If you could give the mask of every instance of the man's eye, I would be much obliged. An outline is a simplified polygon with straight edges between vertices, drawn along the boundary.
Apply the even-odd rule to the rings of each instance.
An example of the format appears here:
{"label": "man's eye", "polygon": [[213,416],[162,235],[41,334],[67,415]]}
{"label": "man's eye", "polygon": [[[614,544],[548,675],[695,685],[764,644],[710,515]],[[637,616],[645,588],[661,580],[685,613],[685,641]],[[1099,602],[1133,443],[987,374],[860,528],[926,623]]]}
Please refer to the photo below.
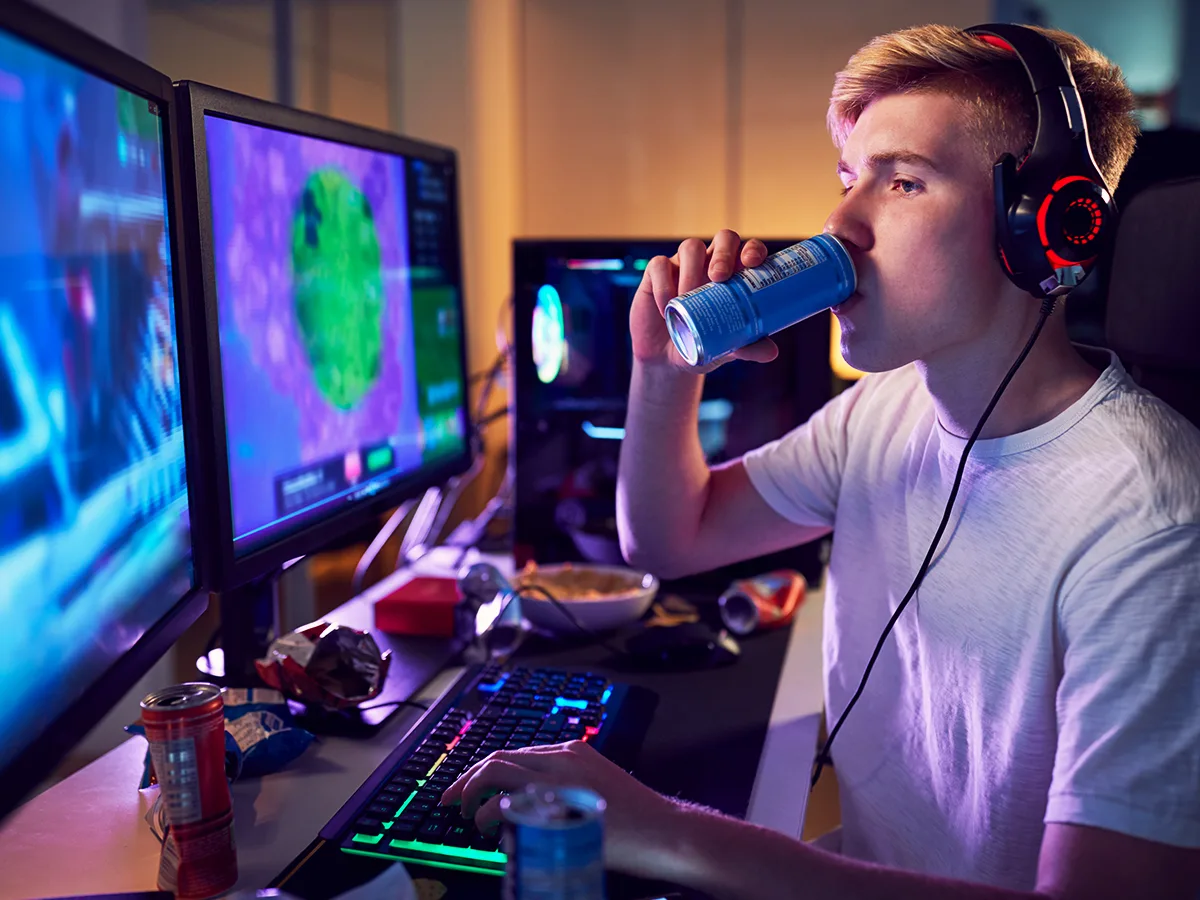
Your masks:
{"label": "man's eye", "polygon": [[916,182],[912,180],[902,179],[896,179],[893,183],[894,187],[898,188],[901,193],[909,195],[913,194],[919,191],[921,186]]}
{"label": "man's eye", "polygon": [[849,193],[853,185],[844,185],[840,193],[843,198]]}

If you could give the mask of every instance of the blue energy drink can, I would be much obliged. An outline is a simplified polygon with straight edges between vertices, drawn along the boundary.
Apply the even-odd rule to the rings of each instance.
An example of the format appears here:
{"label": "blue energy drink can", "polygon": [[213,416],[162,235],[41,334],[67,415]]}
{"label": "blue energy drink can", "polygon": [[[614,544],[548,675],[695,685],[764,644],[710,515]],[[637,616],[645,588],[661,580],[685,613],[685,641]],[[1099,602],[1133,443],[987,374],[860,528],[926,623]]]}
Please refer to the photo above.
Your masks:
{"label": "blue energy drink can", "polygon": [[584,788],[540,786],[536,784],[501,799],[500,806],[503,823],[502,848],[507,857],[503,894],[504,900],[604,900],[603,821],[605,801],[593,791]]}
{"label": "blue energy drink can", "polygon": [[857,279],[852,260],[839,239],[829,234],[820,234],[769,256],[760,266],[741,271],[723,282],[712,282],[674,298],[667,305],[665,313],[667,327],[674,346],[690,366],[702,366],[720,360],[735,351],[844,301],[856,290]]}

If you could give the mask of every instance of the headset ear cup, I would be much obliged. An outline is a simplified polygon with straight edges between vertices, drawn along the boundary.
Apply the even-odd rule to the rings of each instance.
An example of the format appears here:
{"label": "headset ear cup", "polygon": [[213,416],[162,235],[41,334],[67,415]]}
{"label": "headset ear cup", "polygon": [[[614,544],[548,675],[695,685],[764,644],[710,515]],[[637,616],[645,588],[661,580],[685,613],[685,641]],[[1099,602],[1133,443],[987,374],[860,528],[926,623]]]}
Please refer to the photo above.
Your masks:
{"label": "headset ear cup", "polygon": [[1062,260],[1073,263],[1083,263],[1085,267],[1106,250],[1115,227],[1115,208],[1106,189],[1086,177],[1078,177],[1067,181],[1050,202],[1045,226],[1050,250]]}

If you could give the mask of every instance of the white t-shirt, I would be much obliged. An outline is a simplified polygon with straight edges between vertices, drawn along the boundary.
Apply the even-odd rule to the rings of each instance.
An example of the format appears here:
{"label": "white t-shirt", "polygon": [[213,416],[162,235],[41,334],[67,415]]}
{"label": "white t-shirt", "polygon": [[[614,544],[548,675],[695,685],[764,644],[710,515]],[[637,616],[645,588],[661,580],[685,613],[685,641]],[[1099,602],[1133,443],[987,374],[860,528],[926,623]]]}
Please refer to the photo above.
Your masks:
{"label": "white t-shirt", "polygon": [[[950,522],[925,580],[901,616],[832,748],[842,807],[842,853],[891,866],[1023,890],[1033,889],[1044,821],[1090,825],[1179,846],[1200,847],[1200,431],[1130,379],[1115,357],[1085,396],[1052,421],[1020,434],[975,443]],[[944,431],[914,365],[867,377],[828,403],[807,424],[744,458],[751,482],[772,507],[792,522],[835,529],[827,581],[823,644],[827,722],[831,729],[853,695],[884,627],[911,584],[941,518],[965,441]]]}

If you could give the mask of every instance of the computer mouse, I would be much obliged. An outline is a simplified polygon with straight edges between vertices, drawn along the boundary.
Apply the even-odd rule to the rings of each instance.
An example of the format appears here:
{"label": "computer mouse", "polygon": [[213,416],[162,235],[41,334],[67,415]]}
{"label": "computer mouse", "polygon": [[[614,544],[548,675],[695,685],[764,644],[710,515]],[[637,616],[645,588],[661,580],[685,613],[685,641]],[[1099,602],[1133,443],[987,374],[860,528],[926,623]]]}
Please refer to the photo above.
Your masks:
{"label": "computer mouse", "polygon": [[714,667],[731,664],[741,655],[738,643],[724,629],[718,632],[703,623],[693,622],[667,626],[646,627],[626,641],[626,651],[639,663],[649,668],[678,670]]}

